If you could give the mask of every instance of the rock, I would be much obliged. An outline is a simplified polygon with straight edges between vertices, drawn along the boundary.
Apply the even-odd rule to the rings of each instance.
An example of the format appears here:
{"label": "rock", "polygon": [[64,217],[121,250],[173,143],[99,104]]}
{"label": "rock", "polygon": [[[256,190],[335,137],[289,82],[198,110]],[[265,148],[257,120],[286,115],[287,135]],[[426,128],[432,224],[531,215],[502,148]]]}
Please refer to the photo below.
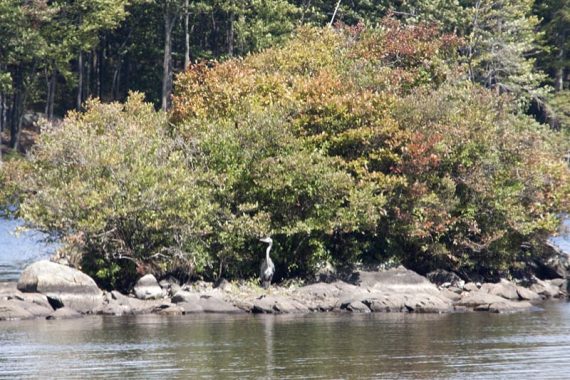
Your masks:
{"label": "rock", "polygon": [[533,301],[537,301],[541,300],[541,297],[535,292],[521,286],[516,286],[516,289],[520,299],[533,302]]}
{"label": "rock", "polygon": [[184,312],[184,314],[196,313],[200,313],[204,312],[203,308],[197,303],[191,303],[181,302],[176,304],[176,306],[180,307]]}
{"label": "rock", "polygon": [[136,298],[143,300],[155,299],[159,299],[164,297],[165,293],[158,283],[155,277],[151,274],[147,274],[138,280],[133,290]]}
{"label": "rock", "polygon": [[54,309],[60,308],[64,306],[69,307],[81,313],[94,313],[102,307],[103,301],[102,293],[92,278],[76,269],[44,260],[32,264],[23,270],[17,285],[18,289],[23,292],[36,292],[46,295],[48,300]]}
{"label": "rock", "polygon": [[35,292],[45,294],[51,293],[58,294],[101,295],[101,292],[92,278],[76,269],[44,260],[32,264],[25,268],[21,275],[17,285],[18,290],[25,292]]}
{"label": "rock", "polygon": [[513,300],[518,300],[519,296],[515,285],[512,283],[502,278],[499,283],[486,283],[481,286],[480,291],[499,296],[506,299]]}
{"label": "rock", "polygon": [[80,313],[73,309],[69,307],[64,307],[58,309],[48,316],[47,315],[46,319],[51,320],[70,319],[79,318],[82,316]]}
{"label": "rock", "polygon": [[445,283],[449,283],[451,286],[462,287],[465,283],[457,274],[441,269],[430,272],[426,275],[427,279],[433,283],[439,286]]}
{"label": "rock", "polygon": [[413,294],[404,296],[404,304],[409,312],[424,313],[440,313],[449,312],[453,309],[450,301],[441,297],[436,296],[432,295],[420,294]]}
{"label": "rock", "polygon": [[34,315],[24,308],[21,301],[5,300],[0,302],[0,321],[8,320],[12,320],[29,319],[34,318]]}
{"label": "rock", "polygon": [[487,311],[495,313],[509,313],[525,311],[529,311],[533,309],[533,305],[528,302],[524,301],[518,302],[514,302],[505,300],[500,302],[489,304]]}
{"label": "rock", "polygon": [[480,284],[478,285],[475,283],[471,282],[464,284],[463,290],[471,292],[471,291],[475,291],[479,290],[480,286],[481,286]]}
{"label": "rock", "polygon": [[185,309],[182,307],[178,305],[171,305],[164,308],[161,308],[155,312],[158,314],[161,315],[173,316],[174,315],[181,315],[185,314]]}
{"label": "rock", "polygon": [[392,294],[373,294],[369,296],[369,297],[362,301],[372,312],[406,312],[409,310],[405,307],[405,303],[403,297],[398,297]]}
{"label": "rock", "polygon": [[452,291],[448,289],[441,289],[440,291],[441,295],[451,300],[452,301],[458,301],[460,298],[461,300],[461,295],[456,292]]}
{"label": "rock", "polygon": [[49,304],[45,305],[41,305],[33,302],[25,301],[15,301],[18,306],[24,309],[30,313],[34,317],[45,317],[49,315],[55,311]]}
{"label": "rock", "polygon": [[463,291],[462,286],[461,288],[459,287],[454,286],[450,286],[446,289],[457,294],[461,294]]}
{"label": "rock", "polygon": [[536,278],[534,278],[535,283],[530,286],[530,290],[540,295],[541,297],[546,299],[551,298],[555,298],[559,296],[560,292],[559,287],[553,285],[545,281],[540,280]]}
{"label": "rock", "polygon": [[17,288],[17,282],[9,281],[11,282],[0,282],[0,300],[6,300],[16,295],[22,294]]}
{"label": "rock", "polygon": [[263,296],[254,300],[251,310],[254,313],[303,313],[309,311],[308,307],[297,301],[288,297],[278,296]]}
{"label": "rock", "polygon": [[356,302],[352,302],[346,306],[346,310],[353,312],[366,313],[372,312],[371,311],[371,310],[367,305],[360,301],[354,301]]}
{"label": "rock", "polygon": [[199,300],[198,304],[202,307],[203,311],[209,313],[241,313],[242,310],[227,302],[214,296],[202,295]]}
{"label": "rock", "polygon": [[429,281],[424,277],[414,272],[403,267],[399,267],[385,271],[371,272],[361,271],[357,272],[358,276],[358,283],[360,287],[364,287],[374,291],[380,290],[398,293],[416,293],[421,292],[433,294],[438,294],[438,290],[436,286]]}
{"label": "rock", "polygon": [[172,302],[175,303],[179,303],[183,302],[188,303],[198,303],[200,299],[200,295],[196,293],[192,293],[187,291],[181,290],[180,289],[172,298]]}
{"label": "rock", "polygon": [[170,287],[169,293],[171,297],[172,296],[175,295],[177,292],[181,290],[181,286],[180,285],[176,283],[172,283]]}
{"label": "rock", "polygon": [[107,303],[103,308],[100,313],[103,314],[126,315],[135,315],[151,313],[154,310],[162,306],[166,307],[170,305],[170,301],[160,300],[142,300],[124,295],[117,291],[112,291],[107,297]]}
{"label": "rock", "polygon": [[49,309],[53,309],[48,300],[47,296],[37,293],[23,293],[19,292],[16,294],[7,298],[10,299],[15,299],[35,304]]}
{"label": "rock", "polygon": [[357,286],[343,282],[339,281],[328,284],[326,283],[318,283],[309,285],[299,288],[296,292],[296,294],[309,309],[315,311],[330,311],[337,307],[339,302],[339,298],[344,295],[353,293],[361,290]]}
{"label": "rock", "polygon": [[396,293],[376,292],[361,300],[372,312],[407,312],[430,313],[440,313],[452,311],[452,301],[439,294],[435,295],[426,293]]}
{"label": "rock", "polygon": [[539,268],[539,277],[544,278],[554,279],[557,278],[567,278],[570,271],[570,259],[569,255],[557,246],[551,243],[545,247],[548,251],[546,260],[537,263]]}
{"label": "rock", "polygon": [[464,293],[460,300],[455,302],[455,306],[464,306],[473,308],[486,307],[494,303],[500,303],[506,300],[504,298],[497,295],[494,295],[481,290],[473,291],[468,293]]}

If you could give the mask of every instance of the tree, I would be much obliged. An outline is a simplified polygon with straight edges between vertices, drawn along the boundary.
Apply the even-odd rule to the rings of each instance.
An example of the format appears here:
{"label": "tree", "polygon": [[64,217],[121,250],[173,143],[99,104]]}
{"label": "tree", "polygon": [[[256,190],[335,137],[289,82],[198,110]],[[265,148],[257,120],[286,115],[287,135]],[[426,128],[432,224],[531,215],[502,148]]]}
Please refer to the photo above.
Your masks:
{"label": "tree", "polygon": [[526,108],[531,98],[541,95],[540,88],[541,83],[545,78],[543,74],[534,70],[535,59],[531,54],[536,51],[536,29],[539,21],[537,17],[532,15],[533,0],[474,0],[469,2],[469,18],[466,54],[469,67],[469,75],[472,80],[494,90],[498,93],[507,93],[512,95],[519,103],[522,109]]}
{"label": "tree", "polygon": [[545,0],[536,2],[537,13],[542,19],[540,27],[544,33],[547,46],[546,54],[542,54],[539,60],[539,67],[550,73],[553,78],[554,87],[556,91],[563,91],[565,88],[565,82],[570,65],[570,3],[566,0]]}

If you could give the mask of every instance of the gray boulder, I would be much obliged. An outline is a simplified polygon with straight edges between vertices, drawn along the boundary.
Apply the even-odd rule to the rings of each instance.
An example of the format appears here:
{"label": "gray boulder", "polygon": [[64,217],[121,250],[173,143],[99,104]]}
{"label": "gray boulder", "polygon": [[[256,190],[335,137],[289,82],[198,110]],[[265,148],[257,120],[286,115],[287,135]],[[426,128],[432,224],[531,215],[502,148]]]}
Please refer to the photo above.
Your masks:
{"label": "gray boulder", "polygon": [[184,314],[201,313],[205,312],[204,311],[202,307],[199,303],[194,303],[180,302],[175,305],[179,307],[184,311]]}
{"label": "gray boulder", "polygon": [[134,288],[134,293],[137,298],[142,300],[155,299],[159,299],[165,297],[165,291],[163,291],[155,277],[151,274],[147,274],[138,280]]}
{"label": "gray boulder", "polygon": [[474,309],[477,311],[486,311],[494,313],[508,313],[528,311],[534,309],[533,305],[528,302],[524,301],[518,302],[514,302],[506,300],[502,300],[504,301],[494,303],[487,305],[482,305]]}
{"label": "gray boulder", "polygon": [[525,288],[521,286],[516,286],[516,289],[520,299],[522,300],[529,301],[534,302],[532,301],[537,301],[541,300],[541,299],[540,295],[533,291],[529,289]]}
{"label": "gray boulder", "polygon": [[65,307],[58,309],[45,318],[51,320],[69,319],[73,319],[83,317],[80,313],[73,309],[69,307]]}
{"label": "gray boulder", "polygon": [[519,296],[516,285],[502,278],[499,283],[485,283],[481,286],[480,291],[499,296],[506,299],[511,300],[519,300]]}
{"label": "gray boulder", "polygon": [[438,294],[438,288],[424,277],[401,266],[400,267],[383,271],[367,272],[369,271],[361,271],[357,272],[357,284],[362,287],[375,291],[381,290],[383,291],[405,293],[417,293],[421,292],[425,293]]}
{"label": "gray boulder", "polygon": [[372,311],[371,310],[366,304],[361,301],[354,301],[347,305],[346,305],[345,309],[351,312],[360,313],[369,313]]}
{"label": "gray boulder", "polygon": [[331,311],[338,307],[340,298],[344,298],[358,291],[363,291],[354,285],[339,281],[328,284],[329,283],[316,283],[299,288],[295,293],[299,300],[304,304],[312,311]]}
{"label": "gray boulder", "polygon": [[172,302],[175,303],[198,303],[200,299],[200,295],[198,294],[183,290],[179,290],[172,298]]}
{"label": "gray boulder", "polygon": [[29,319],[34,318],[33,314],[24,308],[21,301],[5,300],[0,302],[0,321],[8,320],[12,320]]}
{"label": "gray boulder", "polygon": [[18,290],[24,292],[48,294],[50,293],[59,294],[101,295],[101,292],[92,278],[76,269],[44,260],[32,264],[25,268],[21,275],[17,285]]}
{"label": "gray boulder", "polygon": [[217,297],[206,295],[202,295],[200,298],[198,303],[204,312],[209,313],[240,313],[244,311],[227,302]]}
{"label": "gray boulder", "polygon": [[485,305],[487,306],[494,303],[500,303],[505,301],[505,298],[495,295],[489,293],[484,291],[479,290],[477,291],[473,291],[468,293],[464,293],[460,300],[455,302],[455,305],[459,306],[463,306],[472,308],[476,308]]}
{"label": "gray boulder", "polygon": [[472,291],[478,291],[481,286],[481,284],[478,284],[473,282],[469,282],[464,285],[463,290],[471,292]]}
{"label": "gray boulder", "polygon": [[491,294],[481,290],[467,293],[460,300],[455,303],[456,306],[462,306],[471,308],[476,311],[485,311],[497,313],[505,313],[531,310],[534,307],[528,301],[512,301],[497,295]]}
{"label": "gray boulder", "polygon": [[288,297],[278,296],[263,296],[254,300],[251,311],[254,313],[304,313],[309,311],[308,307],[301,303],[295,300]]}
{"label": "gray boulder", "polygon": [[560,293],[560,288],[548,282],[540,280],[541,279],[534,278],[535,283],[530,286],[530,290],[538,294],[543,298],[546,299],[559,297]]}
{"label": "gray boulder", "polygon": [[18,290],[23,292],[40,293],[46,295],[52,305],[64,306],[69,307],[81,313],[94,313],[103,305],[103,298],[102,293],[92,278],[76,269],[44,260],[32,264],[23,270],[17,285]]}

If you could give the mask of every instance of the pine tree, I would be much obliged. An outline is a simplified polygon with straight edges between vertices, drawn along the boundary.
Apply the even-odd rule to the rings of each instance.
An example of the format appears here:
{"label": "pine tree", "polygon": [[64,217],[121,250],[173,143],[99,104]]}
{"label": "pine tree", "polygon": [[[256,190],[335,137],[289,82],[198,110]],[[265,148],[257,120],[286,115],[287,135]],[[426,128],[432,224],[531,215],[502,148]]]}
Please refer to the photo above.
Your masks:
{"label": "pine tree", "polygon": [[531,14],[534,0],[472,0],[468,7],[469,21],[467,39],[467,57],[469,68],[469,75],[472,80],[495,90],[499,93],[507,93],[512,95],[518,102],[523,110],[529,100],[541,94],[540,86],[545,77],[542,73],[534,70],[535,60],[532,55],[536,48],[536,29],[539,22],[538,18]]}

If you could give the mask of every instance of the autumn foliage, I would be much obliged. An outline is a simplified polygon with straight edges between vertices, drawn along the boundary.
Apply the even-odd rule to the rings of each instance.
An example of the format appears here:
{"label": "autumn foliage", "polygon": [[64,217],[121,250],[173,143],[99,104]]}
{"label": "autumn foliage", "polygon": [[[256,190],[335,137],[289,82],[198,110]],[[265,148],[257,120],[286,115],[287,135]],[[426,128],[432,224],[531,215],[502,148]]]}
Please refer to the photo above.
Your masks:
{"label": "autumn foliage", "polygon": [[[248,277],[256,274],[263,250],[258,238],[270,234],[276,243],[274,252],[278,278],[313,273],[327,263],[342,266],[365,262],[403,263],[422,272],[435,268],[453,269],[467,276],[476,272],[489,277],[500,271],[529,270],[531,262],[540,255],[544,238],[558,227],[560,212],[569,210],[570,182],[568,167],[561,159],[564,145],[557,135],[513,109],[509,100],[467,81],[455,54],[463,41],[427,25],[405,26],[390,18],[377,27],[300,28],[286,45],[222,63],[197,63],[178,77],[170,121],[154,113],[135,96],[122,106],[92,103],[85,114],[68,117],[61,129],[45,132],[29,161],[30,175],[21,185],[25,190],[21,214],[38,227],[76,238],[73,248],[82,253],[83,265],[104,282],[121,275],[121,267],[162,274],[183,268],[194,277]],[[532,250],[520,250],[523,243]]]}

